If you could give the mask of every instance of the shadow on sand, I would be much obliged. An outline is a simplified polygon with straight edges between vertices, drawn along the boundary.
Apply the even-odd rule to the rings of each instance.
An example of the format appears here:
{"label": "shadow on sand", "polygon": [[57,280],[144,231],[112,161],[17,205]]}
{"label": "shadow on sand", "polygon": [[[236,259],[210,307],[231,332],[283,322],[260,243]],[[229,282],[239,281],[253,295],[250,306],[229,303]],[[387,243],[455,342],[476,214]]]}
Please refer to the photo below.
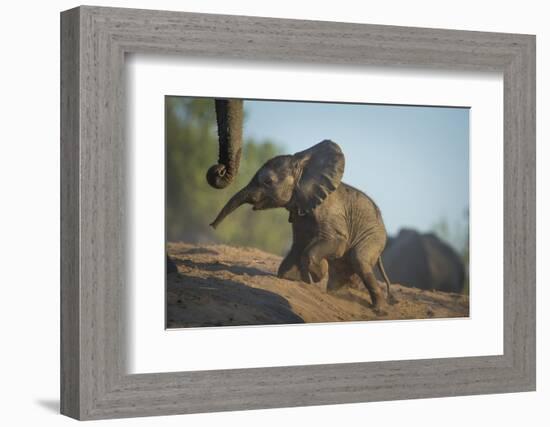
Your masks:
{"label": "shadow on sand", "polygon": [[[293,311],[288,301],[283,297],[277,294],[266,290],[254,288],[236,280],[234,276],[230,279],[221,277],[207,279],[186,274],[180,273],[168,276],[167,287],[167,328],[218,326],[231,326],[304,323],[303,319]],[[246,273],[252,275],[250,271],[258,269],[236,266],[222,266],[222,269],[230,271],[235,274]],[[204,270],[217,264],[198,263],[191,263]],[[264,275],[270,274],[259,270]]]}

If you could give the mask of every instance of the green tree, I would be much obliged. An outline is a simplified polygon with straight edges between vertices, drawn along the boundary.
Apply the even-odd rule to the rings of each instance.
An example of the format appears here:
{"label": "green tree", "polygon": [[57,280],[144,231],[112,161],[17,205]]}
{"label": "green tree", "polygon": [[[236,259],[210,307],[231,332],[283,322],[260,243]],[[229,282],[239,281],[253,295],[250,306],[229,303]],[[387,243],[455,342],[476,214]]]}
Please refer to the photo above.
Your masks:
{"label": "green tree", "polygon": [[237,179],[228,188],[221,190],[210,188],[205,177],[207,169],[217,160],[218,150],[217,134],[213,99],[206,99],[175,97],[167,97],[165,106],[166,160],[166,232],[168,241],[184,241],[193,243],[210,242],[218,242],[233,245],[252,246],[277,254],[283,254],[289,246],[291,234],[286,212],[281,209],[254,212],[247,206],[243,206],[226,219],[221,227],[215,231],[208,226],[219,210],[232,195],[249,181],[260,166],[270,158],[281,153],[283,149],[272,141],[256,141],[251,138],[245,138],[240,170]]}

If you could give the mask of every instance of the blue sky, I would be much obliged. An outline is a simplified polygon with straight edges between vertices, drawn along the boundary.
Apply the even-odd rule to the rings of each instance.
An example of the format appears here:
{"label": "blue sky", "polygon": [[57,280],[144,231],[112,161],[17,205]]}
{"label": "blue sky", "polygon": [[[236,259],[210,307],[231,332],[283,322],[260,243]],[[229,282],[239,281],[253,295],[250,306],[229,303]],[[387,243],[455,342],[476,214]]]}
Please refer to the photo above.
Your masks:
{"label": "blue sky", "polygon": [[445,219],[452,228],[459,224],[465,224],[465,212],[469,205],[469,109],[437,107],[266,101],[247,101],[245,105],[246,113],[245,136],[261,140],[267,138],[285,147],[285,152],[292,153],[305,149],[324,139],[331,139],[341,146],[347,159],[343,181],[356,187],[370,195],[380,207],[389,235],[395,234],[400,228],[411,227],[423,231],[431,230],[435,223]]}

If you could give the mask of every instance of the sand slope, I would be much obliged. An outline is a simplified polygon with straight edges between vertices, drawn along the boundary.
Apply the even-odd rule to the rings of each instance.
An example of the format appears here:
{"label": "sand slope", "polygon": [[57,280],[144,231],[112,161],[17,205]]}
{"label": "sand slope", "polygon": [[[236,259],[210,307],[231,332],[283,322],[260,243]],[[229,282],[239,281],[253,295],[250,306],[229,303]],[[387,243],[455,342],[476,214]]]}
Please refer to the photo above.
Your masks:
{"label": "sand slope", "polygon": [[309,284],[278,279],[275,274],[281,261],[281,257],[251,248],[239,248],[222,245],[194,245],[182,243],[168,243],[168,252],[178,266],[178,273],[169,274],[167,282],[167,319],[169,328],[232,325],[246,325],[398,319],[457,317],[469,316],[469,300],[467,296],[434,291],[428,291],[392,284],[392,289],[399,302],[388,307],[386,315],[377,315],[372,309],[369,295],[360,283],[352,283],[349,287],[330,294],[325,291],[325,283]]}

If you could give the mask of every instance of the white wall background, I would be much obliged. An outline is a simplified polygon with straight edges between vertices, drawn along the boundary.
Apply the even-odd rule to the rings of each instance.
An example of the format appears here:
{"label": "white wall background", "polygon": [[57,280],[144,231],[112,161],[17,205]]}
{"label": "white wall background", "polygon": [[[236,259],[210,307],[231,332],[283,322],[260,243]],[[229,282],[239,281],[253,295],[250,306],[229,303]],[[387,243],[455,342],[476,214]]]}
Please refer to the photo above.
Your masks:
{"label": "white wall background", "polygon": [[[0,293],[1,348],[0,419],[3,425],[67,425],[73,421],[58,414],[59,350],[59,11],[76,6],[79,2],[58,0],[47,2],[6,2],[2,8],[2,63],[0,67]],[[547,330],[549,293],[543,286],[549,282],[549,272],[543,263],[549,256],[549,230],[543,219],[549,216],[548,168],[542,169],[549,159],[549,125],[542,120],[550,116],[547,75],[550,75],[550,29],[544,2],[532,0],[518,2],[462,0],[458,3],[426,0],[370,2],[343,0],[336,2],[281,0],[267,2],[250,0],[124,1],[94,1],[97,5],[324,20],[537,34],[538,184],[538,279],[538,391],[533,393],[446,398],[196,415],[108,421],[110,425],[131,426],[160,425],[216,426],[295,425],[299,424],[325,426],[355,424],[461,427],[487,422],[501,426],[531,425],[540,426],[549,424],[550,374],[547,363],[550,338]]]}

